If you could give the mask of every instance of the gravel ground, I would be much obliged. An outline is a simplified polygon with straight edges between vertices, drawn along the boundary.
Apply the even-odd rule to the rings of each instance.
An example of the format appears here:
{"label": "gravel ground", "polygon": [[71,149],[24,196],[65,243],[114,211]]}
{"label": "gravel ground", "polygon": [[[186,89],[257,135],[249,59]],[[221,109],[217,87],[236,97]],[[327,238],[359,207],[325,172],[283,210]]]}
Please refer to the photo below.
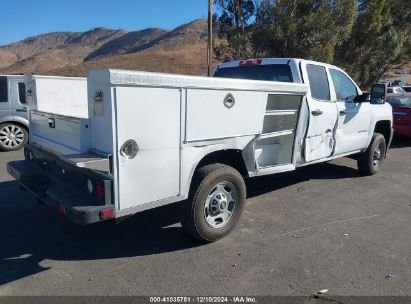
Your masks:
{"label": "gravel ground", "polygon": [[411,295],[411,220],[411,140],[397,138],[380,174],[370,177],[363,177],[358,174],[355,161],[346,158],[323,164],[306,167],[293,172],[247,180],[248,199],[243,219],[233,234],[218,242],[207,245],[199,245],[184,234],[178,221],[178,207],[168,206],[141,213],[117,225],[108,223],[79,227],[65,222],[51,210],[36,206],[27,192],[20,192],[17,183],[8,176],[5,167],[7,161],[23,158],[22,152],[0,153],[0,296],[9,295],[306,295],[327,288],[330,295]]}

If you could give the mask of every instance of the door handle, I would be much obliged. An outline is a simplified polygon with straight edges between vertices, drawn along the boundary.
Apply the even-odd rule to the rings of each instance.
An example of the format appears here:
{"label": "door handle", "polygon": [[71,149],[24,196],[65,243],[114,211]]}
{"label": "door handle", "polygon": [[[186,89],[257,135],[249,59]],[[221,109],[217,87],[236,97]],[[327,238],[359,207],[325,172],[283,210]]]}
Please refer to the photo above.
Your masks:
{"label": "door handle", "polygon": [[26,108],[22,108],[20,109],[16,109],[16,112],[27,112],[27,109]]}
{"label": "door handle", "polygon": [[322,111],[318,109],[311,111],[311,114],[314,116],[318,116],[323,114],[323,111]]}
{"label": "door handle", "polygon": [[52,117],[51,116],[48,120],[49,127],[51,128],[55,128],[55,119]]}
{"label": "door handle", "polygon": [[341,110],[339,112],[340,115],[346,115],[347,114],[347,110],[345,109]]}

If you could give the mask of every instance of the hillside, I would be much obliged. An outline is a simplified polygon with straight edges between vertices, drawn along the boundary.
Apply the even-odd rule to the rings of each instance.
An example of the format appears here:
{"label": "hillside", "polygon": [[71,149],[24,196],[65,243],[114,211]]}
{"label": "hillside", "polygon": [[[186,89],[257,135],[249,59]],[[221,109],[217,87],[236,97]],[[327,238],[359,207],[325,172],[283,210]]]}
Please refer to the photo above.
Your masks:
{"label": "hillside", "polygon": [[0,74],[15,74],[30,73],[52,75],[85,76],[89,68],[100,68],[105,67],[188,74],[204,74],[206,69],[206,20],[198,19],[169,31],[163,29],[151,28],[129,32],[122,30],[114,30],[103,28],[98,28],[85,32],[62,32],[50,33],[28,38],[21,41],[0,47]]}

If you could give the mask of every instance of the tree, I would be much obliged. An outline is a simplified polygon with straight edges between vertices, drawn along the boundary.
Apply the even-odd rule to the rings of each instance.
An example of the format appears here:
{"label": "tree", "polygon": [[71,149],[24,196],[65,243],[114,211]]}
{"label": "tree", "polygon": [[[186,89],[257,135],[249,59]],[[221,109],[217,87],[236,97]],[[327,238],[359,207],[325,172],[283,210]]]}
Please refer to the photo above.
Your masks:
{"label": "tree", "polygon": [[257,7],[256,18],[257,27],[253,38],[253,45],[259,55],[289,57],[298,57],[328,62],[333,62],[335,54],[336,48],[338,46],[349,37],[357,13],[355,0],[337,0],[333,1],[301,0],[288,1],[280,0],[262,0]]}
{"label": "tree", "polygon": [[221,15],[216,18],[216,25],[218,34],[221,40],[219,45],[214,49],[217,56],[223,59],[235,59],[248,57],[250,53],[250,46],[247,27],[251,17],[254,15],[255,6],[253,0],[214,0],[214,3],[221,9]]}
{"label": "tree", "polygon": [[393,68],[401,66],[411,60],[411,10],[409,6],[409,0],[261,0],[249,1],[227,0],[214,0],[221,7],[221,13],[218,18],[220,36],[224,38],[218,49],[218,57],[228,59],[254,57],[295,57],[331,63],[345,68],[361,85],[368,86],[378,80]]}
{"label": "tree", "polygon": [[[350,38],[341,49],[341,53],[337,62],[345,67],[355,79],[364,86],[369,86],[374,83],[379,81],[388,71],[407,62],[411,59],[411,47],[410,15],[409,10],[398,9],[401,5],[405,5],[405,1],[367,0],[363,0],[359,6],[360,13],[355,23],[352,34]],[[405,12],[400,14],[401,11]]]}

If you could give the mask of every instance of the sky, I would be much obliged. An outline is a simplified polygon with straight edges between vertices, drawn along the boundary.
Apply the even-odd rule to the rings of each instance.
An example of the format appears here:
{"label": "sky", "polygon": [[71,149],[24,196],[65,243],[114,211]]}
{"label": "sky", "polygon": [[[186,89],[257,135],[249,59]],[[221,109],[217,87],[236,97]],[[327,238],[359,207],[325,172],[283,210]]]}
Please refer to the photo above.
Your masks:
{"label": "sky", "polygon": [[157,27],[167,29],[171,29],[195,19],[207,17],[208,0],[28,0],[20,1],[13,0],[9,1],[0,1],[0,46],[21,40],[28,37],[55,31],[84,31],[99,27],[114,29],[137,30],[149,27]]}

